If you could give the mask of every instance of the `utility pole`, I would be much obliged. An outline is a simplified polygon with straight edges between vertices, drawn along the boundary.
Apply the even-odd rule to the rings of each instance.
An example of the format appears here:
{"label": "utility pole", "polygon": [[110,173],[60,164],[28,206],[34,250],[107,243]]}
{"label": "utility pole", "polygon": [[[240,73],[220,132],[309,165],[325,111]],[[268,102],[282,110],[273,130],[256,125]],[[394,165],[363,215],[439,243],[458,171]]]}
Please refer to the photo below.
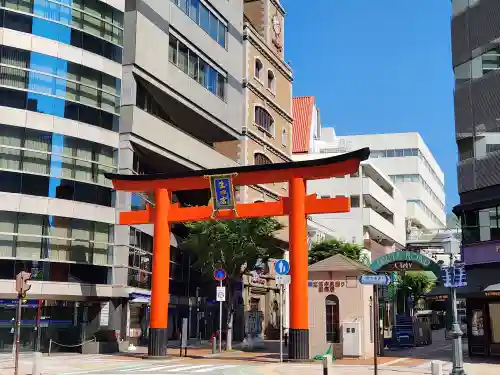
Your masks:
{"label": "utility pole", "polygon": [[31,279],[31,273],[22,271],[17,274],[16,279],[16,290],[18,294],[18,305],[16,318],[15,341],[15,358],[14,375],[18,375],[19,371],[19,357],[20,335],[21,321],[22,305],[22,301],[26,296],[27,291],[31,288],[31,284],[30,286],[27,281]]}

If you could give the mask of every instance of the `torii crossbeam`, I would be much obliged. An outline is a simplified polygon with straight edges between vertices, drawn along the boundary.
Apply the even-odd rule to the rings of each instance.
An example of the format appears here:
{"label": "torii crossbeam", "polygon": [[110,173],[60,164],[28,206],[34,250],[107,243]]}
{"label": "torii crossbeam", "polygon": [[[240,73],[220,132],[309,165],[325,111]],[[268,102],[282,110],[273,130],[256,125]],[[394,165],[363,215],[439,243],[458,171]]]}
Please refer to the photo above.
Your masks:
{"label": "torii crossbeam", "polygon": [[[304,161],[206,170],[197,170],[174,174],[125,175],[107,174],[106,177],[112,180],[115,189],[119,191],[154,193],[155,207],[147,206],[145,210],[124,212],[120,213],[119,224],[130,225],[154,223],[151,307],[150,332],[148,354],[153,357],[162,357],[167,355],[167,326],[168,322],[170,253],[170,225],[179,222],[215,219],[220,220],[289,215],[289,239],[291,283],[290,296],[289,359],[302,360],[309,359],[308,298],[308,275],[307,214],[350,212],[350,202],[348,197],[323,198],[319,199],[314,195],[306,195],[306,180],[324,179],[352,174],[358,171],[360,162],[368,158],[370,152],[368,147],[351,152],[331,157]],[[233,187],[238,186],[274,183],[289,182],[289,195],[274,202],[235,203]],[[178,191],[195,190],[212,189],[212,203],[206,206],[184,207],[171,202],[172,194]]]}

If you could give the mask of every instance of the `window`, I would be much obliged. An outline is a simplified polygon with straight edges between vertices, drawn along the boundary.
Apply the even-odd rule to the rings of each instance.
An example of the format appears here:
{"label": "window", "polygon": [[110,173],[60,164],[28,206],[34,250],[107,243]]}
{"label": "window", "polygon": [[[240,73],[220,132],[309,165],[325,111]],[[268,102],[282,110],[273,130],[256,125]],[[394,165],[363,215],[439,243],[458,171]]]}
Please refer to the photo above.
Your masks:
{"label": "window", "polygon": [[130,230],[130,235],[129,260],[128,285],[147,289],[151,289],[151,280],[153,244],[152,237],[146,233],[131,227]]}
{"label": "window", "polygon": [[263,65],[259,58],[255,59],[254,73],[255,79],[256,77],[259,81],[261,78],[261,73],[263,69]]}
{"label": "window", "polygon": [[487,208],[479,210],[473,210],[464,212],[461,217],[462,231],[462,243],[467,244],[485,241],[500,240],[500,207],[495,207]]}
{"label": "window", "polygon": [[261,153],[256,153],[254,157],[254,164],[257,165],[263,165],[272,164],[272,161],[265,155]]}
{"label": "window", "polygon": [[[3,16],[0,20],[2,27],[14,30],[32,34],[74,46],[99,55],[116,62],[122,63],[123,13],[118,11],[111,7],[115,13],[111,16],[105,16],[104,20],[100,19],[104,13],[99,11],[99,17],[94,17],[87,13],[89,9],[84,9],[85,13],[75,9],[71,9],[66,5],[50,1],[50,11],[38,4],[34,6],[34,0],[27,0],[18,3],[31,3],[28,13],[34,13],[37,17],[32,16],[28,14],[18,13],[18,7],[14,5],[15,10],[5,9]],[[12,2],[8,2],[5,8],[11,8]],[[106,5],[100,2],[94,2],[95,4]],[[97,14],[94,10],[93,14]]]}
{"label": "window", "polygon": [[[54,261],[68,261],[104,265],[112,264],[112,237],[113,227],[106,223],[35,214],[0,211],[0,230],[16,235],[0,237],[2,241],[0,249],[6,256],[18,257],[26,259],[50,259]],[[52,280],[55,281],[68,281],[67,276],[65,280]]]}
{"label": "window", "polygon": [[110,207],[113,205],[113,196],[111,188],[83,182],[48,176],[0,170],[0,191],[46,197],[71,200]]}
{"label": "window", "polygon": [[467,10],[467,8],[471,7],[478,3],[480,1],[478,0],[452,0],[452,15],[455,16]]}
{"label": "window", "polygon": [[333,295],[328,295],[325,300],[326,316],[326,341],[330,343],[340,343],[340,330],[339,307],[339,300],[337,296]]}
{"label": "window", "polygon": [[227,79],[224,74],[223,74],[206,62],[188,47],[171,34],[169,37],[169,61],[191,77],[219,98],[225,101],[225,96]]}
{"label": "window", "polygon": [[487,144],[486,147],[486,153],[488,153],[500,151],[500,144]]}
{"label": "window", "polygon": [[198,0],[170,0],[174,3],[196,23],[221,46],[225,48],[226,46],[226,36],[228,29],[224,22],[219,19],[212,10],[209,9]]}
{"label": "window", "polygon": [[104,177],[104,173],[116,171],[116,162],[113,155],[115,150],[111,147],[59,134],[30,129],[27,129],[0,124],[0,169],[6,170],[21,171],[51,176],[53,189],[49,196],[58,196],[60,184],[65,185],[60,179],[71,179],[98,184],[111,187],[110,181]]}
{"label": "window", "polygon": [[431,165],[427,159],[419,149],[415,148],[416,149],[401,149],[379,150],[371,150],[370,157],[371,158],[399,157],[404,157],[417,156],[427,169],[432,175],[434,179],[438,184],[442,188],[444,188],[444,184],[441,179]]}
{"label": "window", "polygon": [[267,88],[274,93],[275,93],[275,78],[274,74],[272,70],[268,70],[267,84]]}
{"label": "window", "polygon": [[258,106],[256,106],[254,110],[254,121],[256,124],[260,129],[265,131],[271,135],[274,134],[274,121],[272,117],[267,111],[267,110],[262,107]]}
{"label": "window", "polygon": [[421,200],[407,200],[407,203],[414,204],[418,205],[430,219],[434,221],[438,226],[443,227],[445,224],[442,222],[440,220],[433,212],[433,211],[428,208]]}
{"label": "window", "polygon": [[[153,255],[153,237],[146,233],[134,228],[130,228],[128,275],[128,285],[147,289],[151,289],[151,278]],[[181,282],[185,282],[189,273],[188,270],[192,263],[189,255],[175,248],[171,248],[170,253],[170,279],[174,281]]]}
{"label": "window", "polygon": [[282,145],[286,147],[288,143],[288,137],[286,129],[283,129],[282,132]]}
{"label": "window", "polygon": [[169,38],[169,61],[174,64],[177,65],[177,45],[178,41],[177,40],[174,36],[170,35]]}
{"label": "window", "polygon": [[352,208],[356,208],[360,207],[360,196],[358,195],[352,195],[350,198]]}
{"label": "window", "polygon": [[412,182],[419,182],[423,187],[431,196],[432,198],[440,208],[444,210],[445,206],[443,202],[436,194],[427,182],[423,179],[421,175],[417,174],[412,174],[406,175],[403,174],[399,175],[388,175],[395,184],[401,183]]}
{"label": "window", "polygon": [[469,80],[479,78],[487,74],[492,71],[499,70],[500,68],[500,46],[497,40],[496,42],[496,46],[485,53],[470,60],[458,66],[454,70],[456,84],[460,84]]}
{"label": "window", "polygon": [[109,130],[118,131],[119,116],[102,109],[97,108],[74,102],[60,98],[22,91],[12,88],[0,87],[0,106],[4,106],[47,114],[72,120],[79,121]]}
{"label": "window", "polygon": [[[114,113],[119,113],[119,103],[120,79],[87,67],[50,56],[6,46],[1,46],[0,67],[0,85],[15,88],[24,89],[73,101]],[[27,94],[38,101],[44,101],[42,111],[48,113],[58,110],[62,113],[62,108],[57,108],[47,99],[41,99],[35,94]]]}

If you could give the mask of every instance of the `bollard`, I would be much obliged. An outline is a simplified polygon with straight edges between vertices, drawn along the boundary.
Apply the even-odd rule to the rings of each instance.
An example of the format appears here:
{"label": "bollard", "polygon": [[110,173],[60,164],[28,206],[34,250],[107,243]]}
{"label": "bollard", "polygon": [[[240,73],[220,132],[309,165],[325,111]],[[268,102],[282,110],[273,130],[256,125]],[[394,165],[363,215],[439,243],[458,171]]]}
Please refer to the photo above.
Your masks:
{"label": "bollard", "polygon": [[33,362],[32,369],[32,374],[30,375],[41,375],[42,371],[42,364],[43,360],[42,353],[40,352],[34,352]]}
{"label": "bollard", "polygon": [[438,361],[431,361],[431,374],[434,375],[442,375],[442,362]]}
{"label": "bollard", "polygon": [[323,375],[327,375],[329,374],[329,370],[332,364],[332,356],[330,355],[324,355],[323,358]]}
{"label": "bollard", "polygon": [[215,336],[212,339],[212,354],[216,354],[217,352],[217,340]]}

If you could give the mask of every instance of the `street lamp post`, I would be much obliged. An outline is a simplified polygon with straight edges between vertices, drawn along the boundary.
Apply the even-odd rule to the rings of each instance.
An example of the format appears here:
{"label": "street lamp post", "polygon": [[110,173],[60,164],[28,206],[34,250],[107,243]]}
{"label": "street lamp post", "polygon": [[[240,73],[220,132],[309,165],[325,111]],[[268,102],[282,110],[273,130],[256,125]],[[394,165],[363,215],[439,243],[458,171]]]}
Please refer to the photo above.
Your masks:
{"label": "street lamp post", "polygon": [[463,333],[461,330],[460,325],[458,321],[457,305],[456,296],[456,287],[450,287],[451,294],[452,312],[452,320],[453,318],[452,328],[450,333],[453,340],[452,343],[452,359],[453,367],[450,375],[467,375],[463,367],[463,360],[462,337]]}
{"label": "street lamp post", "polygon": [[[463,333],[460,327],[458,320],[457,302],[456,291],[457,287],[462,286],[463,281],[461,276],[459,280],[457,280],[456,276],[454,256],[460,253],[460,242],[454,237],[452,233],[449,233],[449,236],[443,243],[444,252],[450,255],[450,264],[448,268],[448,276],[450,291],[450,301],[452,309],[452,324],[451,331],[449,332],[452,338],[452,361],[453,367],[450,375],[467,375],[463,367],[463,358],[462,337]],[[465,271],[463,270],[463,274],[465,278]]]}

